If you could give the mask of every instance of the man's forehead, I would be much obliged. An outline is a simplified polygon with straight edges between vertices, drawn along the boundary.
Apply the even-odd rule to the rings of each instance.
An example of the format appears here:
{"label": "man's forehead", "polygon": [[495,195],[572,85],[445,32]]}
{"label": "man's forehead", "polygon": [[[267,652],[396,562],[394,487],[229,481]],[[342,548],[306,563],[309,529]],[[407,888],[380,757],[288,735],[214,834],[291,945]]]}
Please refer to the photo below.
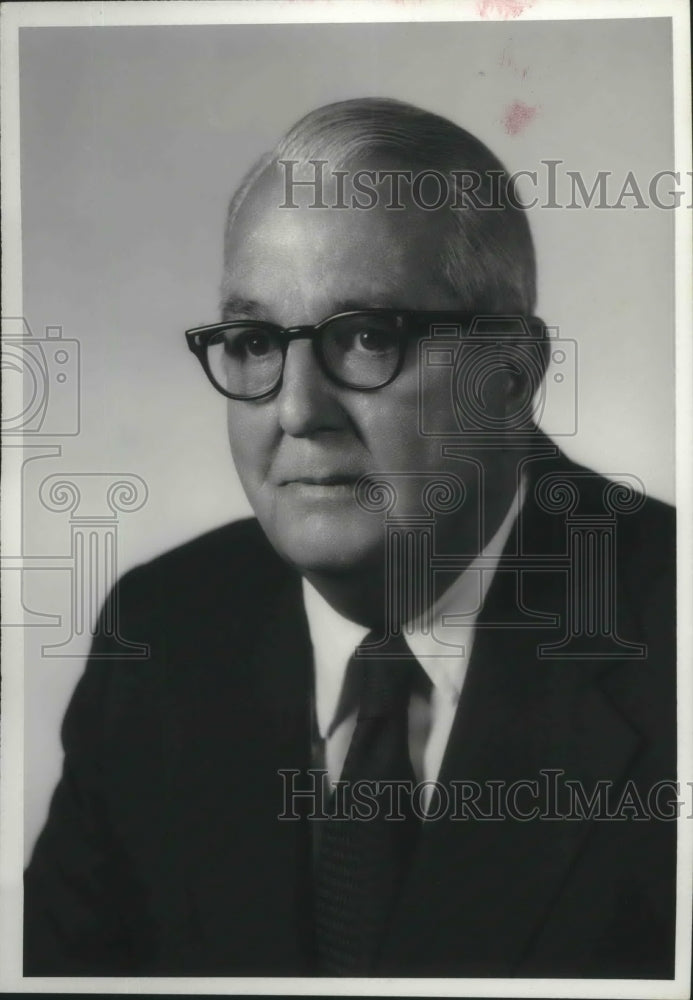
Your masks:
{"label": "man's forehead", "polygon": [[316,208],[304,203],[286,208],[284,183],[278,169],[263,174],[254,185],[239,209],[228,236],[226,259],[225,298],[233,296],[263,303],[268,289],[275,289],[279,283],[292,288],[310,280],[313,295],[320,290],[332,303],[354,301],[361,305],[402,305],[402,297],[414,279],[424,280],[432,286],[445,284],[439,267],[447,231],[443,219],[413,207],[402,210],[388,209],[385,200],[366,210],[355,207]]}
{"label": "man's forehead", "polygon": [[386,180],[377,181],[379,167],[374,167],[368,171],[374,176],[368,181],[360,180],[368,187],[362,188],[360,199],[349,193],[349,179],[364,173],[365,168],[360,167],[347,171],[346,187],[337,192],[330,179],[335,171],[326,166],[323,171],[324,181],[317,193],[314,185],[289,187],[281,166],[276,164],[265,169],[250,188],[236,214],[230,235],[233,242],[234,230],[241,228],[246,238],[260,225],[289,233],[297,227],[311,227],[316,233],[338,229],[343,233],[350,231],[357,235],[365,229],[374,240],[382,233],[383,237],[396,234],[401,240],[409,234],[420,238],[429,234],[442,235],[448,230],[451,222],[449,209],[429,210],[404,195],[398,205],[394,205]]}

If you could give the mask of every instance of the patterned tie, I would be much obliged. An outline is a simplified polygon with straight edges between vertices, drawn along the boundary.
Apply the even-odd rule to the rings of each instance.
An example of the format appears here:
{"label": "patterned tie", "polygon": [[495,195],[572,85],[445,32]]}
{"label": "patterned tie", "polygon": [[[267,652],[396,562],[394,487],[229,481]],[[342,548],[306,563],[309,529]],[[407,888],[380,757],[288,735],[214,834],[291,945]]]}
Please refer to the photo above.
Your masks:
{"label": "patterned tie", "polygon": [[[316,934],[319,970],[322,975],[371,975],[421,824],[411,808],[411,790],[416,783],[408,751],[408,709],[410,694],[416,681],[425,679],[424,672],[400,636],[389,641],[377,658],[353,656],[348,669],[358,669],[361,687],[357,721],[341,775],[345,788],[346,819],[328,819],[321,828],[316,870]],[[377,792],[368,796],[374,818],[359,819],[350,814],[350,795],[355,781],[380,782]],[[391,782],[403,781],[408,784],[399,791]],[[362,646],[373,642],[373,634],[368,634]]]}

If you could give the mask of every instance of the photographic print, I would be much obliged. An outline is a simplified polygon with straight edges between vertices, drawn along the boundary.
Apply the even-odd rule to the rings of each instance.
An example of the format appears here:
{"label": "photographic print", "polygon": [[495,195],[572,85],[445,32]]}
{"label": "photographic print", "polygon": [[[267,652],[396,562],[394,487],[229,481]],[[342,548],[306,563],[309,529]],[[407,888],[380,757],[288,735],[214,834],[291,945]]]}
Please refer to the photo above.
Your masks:
{"label": "photographic print", "polygon": [[2,989],[63,992],[685,997],[690,995],[691,884],[691,280],[690,42],[683,3],[577,5],[569,2],[306,3],[6,4],[3,16],[3,544]]}

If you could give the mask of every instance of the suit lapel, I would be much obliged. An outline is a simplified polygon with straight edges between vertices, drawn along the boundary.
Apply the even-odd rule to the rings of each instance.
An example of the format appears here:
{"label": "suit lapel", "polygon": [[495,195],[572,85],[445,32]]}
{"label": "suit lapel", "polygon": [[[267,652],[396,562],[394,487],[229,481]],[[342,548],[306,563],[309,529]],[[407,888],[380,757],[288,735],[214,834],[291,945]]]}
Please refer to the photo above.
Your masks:
{"label": "suit lapel", "polygon": [[[424,824],[420,847],[383,953],[382,974],[443,975],[512,975],[566,878],[590,827],[589,820],[536,819],[525,821],[507,815],[513,804],[498,807],[489,783],[500,782],[506,791],[515,782],[539,782],[533,788],[518,789],[517,808],[525,813],[537,804],[541,815],[565,809],[565,799],[551,800],[552,777],[541,772],[559,770],[558,785],[567,779],[580,783],[589,797],[600,779],[618,782],[637,750],[641,739],[614,696],[613,674],[623,674],[624,663],[538,659],[538,644],[555,641],[558,633],[549,627],[525,626],[527,610],[564,617],[565,575],[555,571],[526,573],[522,588],[523,613],[509,620],[508,609],[519,607],[515,569],[504,570],[501,562],[477,626],[476,644],[438,781],[451,790],[451,782],[466,782],[465,795],[480,787],[479,811],[486,816],[505,814],[506,818],[477,819],[457,803],[456,820],[446,817]],[[563,521],[539,511],[531,502],[520,526],[506,548],[505,555],[515,554],[519,543],[524,553],[560,554],[565,540]],[[620,595],[619,615],[628,610]]]}

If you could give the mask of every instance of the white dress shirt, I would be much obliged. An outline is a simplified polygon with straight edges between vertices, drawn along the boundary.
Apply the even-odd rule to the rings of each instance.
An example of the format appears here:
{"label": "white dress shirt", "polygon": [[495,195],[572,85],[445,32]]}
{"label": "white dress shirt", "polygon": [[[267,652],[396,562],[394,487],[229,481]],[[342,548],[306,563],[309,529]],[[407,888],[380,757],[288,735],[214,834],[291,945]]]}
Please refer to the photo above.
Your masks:
{"label": "white dress shirt", "polygon": [[[505,545],[524,499],[525,488],[522,482],[502,523],[484,550],[441,596],[428,614],[429,628],[422,628],[422,618],[404,626],[404,639],[432,682],[430,700],[416,693],[412,695],[409,708],[409,753],[417,780],[433,782],[437,779],[465,678],[474,641],[476,623]],[[342,694],[348,661],[370,630],[347,619],[331,607],[304,577],[303,594],[314,654],[316,722],[325,750],[325,765],[330,782],[339,779],[356,723],[357,707],[340,720],[336,716]],[[432,793],[430,786],[423,797],[426,806]],[[448,621],[454,614],[455,623]]]}

